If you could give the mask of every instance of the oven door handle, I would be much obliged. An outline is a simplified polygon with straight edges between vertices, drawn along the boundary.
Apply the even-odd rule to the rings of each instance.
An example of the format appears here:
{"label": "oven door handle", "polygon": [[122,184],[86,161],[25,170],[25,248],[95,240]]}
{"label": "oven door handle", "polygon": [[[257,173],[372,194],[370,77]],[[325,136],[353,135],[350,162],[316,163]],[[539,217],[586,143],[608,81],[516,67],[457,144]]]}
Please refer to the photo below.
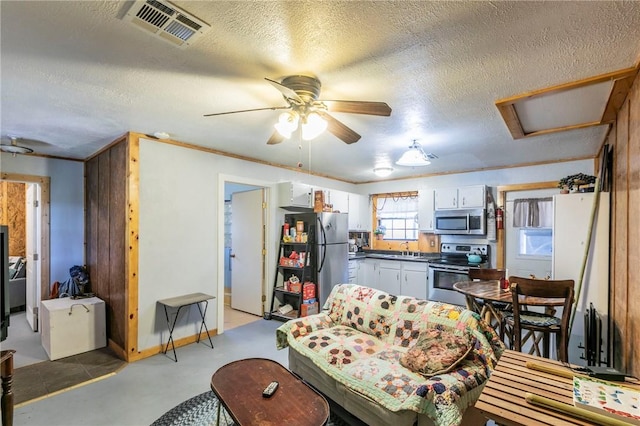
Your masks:
{"label": "oven door handle", "polygon": [[445,268],[436,266],[429,266],[429,270],[430,269],[435,272],[455,272],[468,273],[468,268],[466,267],[449,267]]}

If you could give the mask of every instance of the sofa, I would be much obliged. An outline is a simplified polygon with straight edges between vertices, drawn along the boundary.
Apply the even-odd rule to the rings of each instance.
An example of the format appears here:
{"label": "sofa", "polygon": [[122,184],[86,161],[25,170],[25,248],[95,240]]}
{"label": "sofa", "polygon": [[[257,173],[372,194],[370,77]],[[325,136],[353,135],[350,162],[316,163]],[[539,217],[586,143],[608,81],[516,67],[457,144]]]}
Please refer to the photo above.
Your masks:
{"label": "sofa", "polygon": [[[474,312],[457,306],[402,296],[395,296],[382,291],[354,284],[341,284],[334,287],[320,313],[288,321],[276,330],[276,344],[279,349],[289,348],[289,369],[345,410],[369,425],[429,425],[444,426],[465,424],[483,424],[487,421],[473,407],[504,349],[504,345],[493,329]],[[425,343],[433,342],[436,335],[451,341],[459,342],[465,353],[447,368],[426,374],[429,369],[416,369],[416,358],[408,355],[422,354],[423,367],[439,357],[437,349],[424,358]]]}

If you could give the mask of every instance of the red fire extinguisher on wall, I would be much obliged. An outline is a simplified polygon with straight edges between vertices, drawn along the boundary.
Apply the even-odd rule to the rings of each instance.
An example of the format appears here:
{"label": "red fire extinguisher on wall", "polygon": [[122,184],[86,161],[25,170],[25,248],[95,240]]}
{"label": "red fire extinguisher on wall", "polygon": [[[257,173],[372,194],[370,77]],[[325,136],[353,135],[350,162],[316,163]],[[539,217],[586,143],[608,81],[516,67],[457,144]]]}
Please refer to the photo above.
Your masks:
{"label": "red fire extinguisher on wall", "polygon": [[503,229],[504,225],[503,224],[503,209],[499,207],[499,208],[496,209],[495,217],[496,215],[496,228],[499,229]]}

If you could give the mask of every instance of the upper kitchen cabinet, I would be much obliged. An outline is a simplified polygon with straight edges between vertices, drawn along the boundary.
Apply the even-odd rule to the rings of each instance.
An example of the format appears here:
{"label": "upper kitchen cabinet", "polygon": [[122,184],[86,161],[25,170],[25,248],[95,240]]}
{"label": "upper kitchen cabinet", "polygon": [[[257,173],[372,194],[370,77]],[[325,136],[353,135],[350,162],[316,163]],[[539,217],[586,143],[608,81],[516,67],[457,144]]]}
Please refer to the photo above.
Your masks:
{"label": "upper kitchen cabinet", "polygon": [[344,213],[350,212],[349,207],[349,193],[343,191],[335,190],[325,190],[325,202],[332,205],[333,211]]}
{"label": "upper kitchen cabinet", "polygon": [[468,186],[456,188],[441,188],[435,190],[435,210],[452,209],[485,208],[486,204],[486,185],[474,185],[472,186]]}
{"label": "upper kitchen cabinet", "polygon": [[372,218],[370,209],[369,208],[369,197],[365,195],[350,193],[348,199],[348,222],[350,231],[370,231]]}
{"label": "upper kitchen cabinet", "polygon": [[434,230],[434,189],[418,190],[418,214],[419,230],[428,232]]}

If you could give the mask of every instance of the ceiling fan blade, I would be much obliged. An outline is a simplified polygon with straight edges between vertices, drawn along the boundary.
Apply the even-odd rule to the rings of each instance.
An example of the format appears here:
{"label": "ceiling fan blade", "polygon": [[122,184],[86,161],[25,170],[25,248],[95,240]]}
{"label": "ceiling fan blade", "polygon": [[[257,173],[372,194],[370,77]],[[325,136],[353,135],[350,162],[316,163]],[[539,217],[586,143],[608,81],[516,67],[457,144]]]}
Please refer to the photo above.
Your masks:
{"label": "ceiling fan blade", "polygon": [[276,130],[271,136],[268,141],[267,144],[269,145],[273,145],[281,143],[285,138]]}
{"label": "ceiling fan blade", "polygon": [[239,113],[248,112],[258,111],[269,110],[275,110],[288,109],[291,107],[287,106],[284,106],[280,107],[271,107],[252,109],[243,110],[231,111],[219,113],[205,114],[204,117],[216,116],[223,115]]}
{"label": "ceiling fan blade", "polygon": [[383,102],[361,101],[329,100],[331,101],[321,101],[327,105],[329,111],[371,115],[382,116],[390,116],[392,110],[389,105]]}
{"label": "ceiling fan blade", "polygon": [[347,144],[351,144],[356,142],[362,137],[360,135],[333,117],[328,114],[324,112],[318,112],[327,122],[327,130],[333,134]]}
{"label": "ceiling fan blade", "polygon": [[281,92],[287,99],[291,99],[301,104],[304,103],[303,99],[293,90],[289,88],[274,80],[268,78],[264,78],[269,82]]}

